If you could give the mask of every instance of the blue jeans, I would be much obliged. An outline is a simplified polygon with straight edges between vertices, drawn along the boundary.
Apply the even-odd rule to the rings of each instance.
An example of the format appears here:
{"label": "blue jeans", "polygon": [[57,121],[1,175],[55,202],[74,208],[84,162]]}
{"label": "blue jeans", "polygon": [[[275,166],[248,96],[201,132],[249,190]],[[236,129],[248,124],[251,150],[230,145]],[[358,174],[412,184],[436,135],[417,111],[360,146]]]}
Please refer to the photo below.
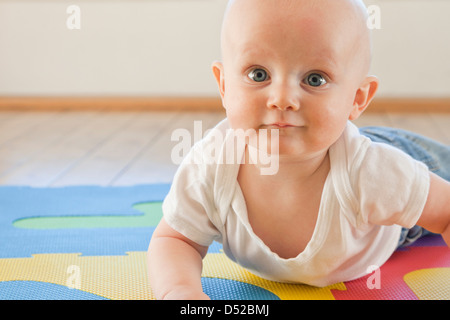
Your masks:
{"label": "blue jeans", "polygon": [[[415,159],[426,164],[430,171],[450,182],[450,146],[442,144],[433,140],[408,131],[394,128],[382,127],[365,127],[360,129],[360,132],[375,142],[379,142],[388,144],[401,150],[408,154]],[[403,228],[399,242],[399,247],[410,245],[422,236],[432,233],[427,230],[417,225],[410,229]]]}

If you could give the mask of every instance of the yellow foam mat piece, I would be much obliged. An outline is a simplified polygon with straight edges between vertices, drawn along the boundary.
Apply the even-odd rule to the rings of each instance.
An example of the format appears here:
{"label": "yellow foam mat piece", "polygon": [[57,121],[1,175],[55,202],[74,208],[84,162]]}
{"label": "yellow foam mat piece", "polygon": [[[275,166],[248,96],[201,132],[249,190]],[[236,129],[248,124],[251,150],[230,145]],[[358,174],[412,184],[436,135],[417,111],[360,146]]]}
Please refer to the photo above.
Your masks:
{"label": "yellow foam mat piece", "polygon": [[332,289],[339,290],[346,290],[344,283],[339,283],[328,287],[320,288],[299,284],[292,284],[275,282],[263,279],[251,273],[237,264],[228,259],[225,254],[208,254],[204,260],[203,276],[206,277],[217,278],[238,281],[257,286],[272,292],[282,300],[335,300],[331,292]]}
{"label": "yellow foam mat piece", "polygon": [[0,281],[15,281],[19,280],[28,281],[34,281],[58,284],[64,286],[73,285],[70,283],[72,275],[70,267],[75,266],[79,269],[80,285],[77,289],[97,295],[106,298],[116,300],[154,299],[148,283],[145,256],[145,252],[130,252],[123,256],[81,256],[81,254],[37,254],[29,258],[0,259]]}
{"label": "yellow foam mat piece", "polygon": [[404,276],[404,280],[414,293],[421,300],[450,300],[450,268],[432,268],[428,269],[423,269],[414,271],[409,273]]}
{"label": "yellow foam mat piece", "polygon": [[[73,265],[79,270],[79,289],[102,297],[114,300],[131,300],[154,299],[147,276],[146,252],[129,252],[122,256],[83,256],[79,254],[37,254],[29,258],[12,258],[0,259],[0,281],[32,281],[43,282],[67,286],[71,285]],[[323,288],[316,288],[305,285],[288,284],[269,281],[252,274],[231,261],[222,253],[208,253],[204,260],[203,277],[226,279],[248,283],[265,289],[275,294],[281,299],[314,299],[329,300],[334,299],[330,289],[345,290],[343,283]]]}

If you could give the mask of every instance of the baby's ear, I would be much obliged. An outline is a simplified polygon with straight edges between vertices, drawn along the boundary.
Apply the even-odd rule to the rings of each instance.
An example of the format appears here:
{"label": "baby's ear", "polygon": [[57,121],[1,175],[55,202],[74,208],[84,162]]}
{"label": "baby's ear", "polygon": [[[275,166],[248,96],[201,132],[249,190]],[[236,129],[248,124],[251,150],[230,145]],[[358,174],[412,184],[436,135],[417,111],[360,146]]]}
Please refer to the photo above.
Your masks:
{"label": "baby's ear", "polygon": [[358,118],[364,111],[368,106],[374,97],[376,92],[378,88],[379,82],[377,77],[373,76],[369,76],[364,79],[361,85],[356,92],[353,104],[353,109],[350,115],[349,119],[354,120]]}
{"label": "baby's ear", "polygon": [[215,78],[218,85],[222,100],[224,99],[225,90],[224,73],[223,63],[216,61],[212,63],[212,70]]}

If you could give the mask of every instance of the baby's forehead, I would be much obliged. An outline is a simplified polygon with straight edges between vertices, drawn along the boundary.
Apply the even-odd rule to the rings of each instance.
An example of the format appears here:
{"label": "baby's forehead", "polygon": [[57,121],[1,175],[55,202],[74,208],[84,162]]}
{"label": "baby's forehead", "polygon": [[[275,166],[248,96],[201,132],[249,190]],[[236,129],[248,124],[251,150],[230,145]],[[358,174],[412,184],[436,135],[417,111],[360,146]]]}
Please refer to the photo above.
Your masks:
{"label": "baby's forehead", "polygon": [[353,22],[353,26],[366,27],[367,13],[364,3],[360,0],[231,0],[228,5],[225,16],[224,27],[235,24],[242,24],[257,19],[275,24],[279,24],[292,23],[299,20],[320,21],[323,23],[334,24],[337,28],[340,25],[348,25]]}
{"label": "baby's forehead", "polygon": [[329,32],[340,30],[347,33],[348,37],[352,33],[363,32],[367,32],[367,12],[364,5],[361,0],[233,0],[229,2],[224,19],[223,28],[223,34],[231,35],[236,38],[246,35],[241,32],[248,28],[253,28],[252,31],[256,37],[260,31],[269,32],[272,27],[274,32],[276,27],[285,26],[284,33],[298,33],[307,31],[314,32],[315,30],[320,31],[321,27],[328,27]]}
{"label": "baby's forehead", "polygon": [[349,49],[371,47],[366,22],[366,12],[364,4],[358,0],[233,0],[228,6],[224,21],[222,37],[222,47],[224,51],[232,51],[231,53],[248,49],[264,40],[276,47],[290,47],[295,48],[294,44],[300,43],[307,46],[311,53],[322,53],[331,56],[339,56]]}

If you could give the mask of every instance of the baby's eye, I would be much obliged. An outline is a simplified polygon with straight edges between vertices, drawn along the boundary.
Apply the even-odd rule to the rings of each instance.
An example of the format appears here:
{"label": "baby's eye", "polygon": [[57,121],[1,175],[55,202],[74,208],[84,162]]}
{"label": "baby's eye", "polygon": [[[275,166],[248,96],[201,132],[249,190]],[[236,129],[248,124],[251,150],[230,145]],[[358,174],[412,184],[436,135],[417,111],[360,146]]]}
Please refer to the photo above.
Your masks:
{"label": "baby's eye", "polygon": [[251,71],[250,72],[248,75],[248,77],[252,80],[256,82],[262,82],[267,80],[268,78],[268,73],[263,69],[258,68]]}
{"label": "baby's eye", "polygon": [[307,84],[313,87],[319,87],[327,83],[324,77],[321,75],[317,73],[313,73],[309,75],[308,75],[305,81]]}

